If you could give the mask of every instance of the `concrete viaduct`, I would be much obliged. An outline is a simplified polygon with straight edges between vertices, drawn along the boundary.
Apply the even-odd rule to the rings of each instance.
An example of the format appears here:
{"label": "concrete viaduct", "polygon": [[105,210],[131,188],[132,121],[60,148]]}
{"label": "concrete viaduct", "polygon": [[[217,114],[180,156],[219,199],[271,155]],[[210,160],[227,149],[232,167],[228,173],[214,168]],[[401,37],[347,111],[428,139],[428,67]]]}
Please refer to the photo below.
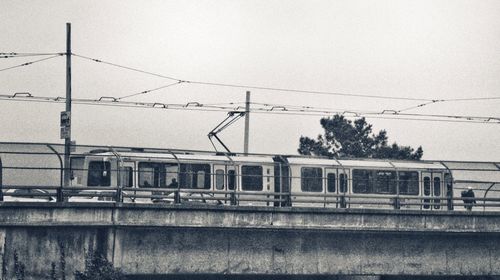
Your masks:
{"label": "concrete viaduct", "polygon": [[447,212],[350,209],[297,209],[258,207],[238,207],[203,205],[119,205],[103,203],[88,204],[54,203],[4,203],[0,204],[0,279],[15,279],[21,265],[26,279],[73,279],[74,270],[83,271],[86,253],[94,251],[102,254],[133,279],[172,279],[167,277],[207,278],[224,275],[228,280],[256,276],[278,277],[287,275],[287,279],[312,277],[330,279],[344,279],[347,275],[368,279],[384,277],[395,279],[402,277],[485,277],[484,279],[500,279],[500,213],[484,212]]}

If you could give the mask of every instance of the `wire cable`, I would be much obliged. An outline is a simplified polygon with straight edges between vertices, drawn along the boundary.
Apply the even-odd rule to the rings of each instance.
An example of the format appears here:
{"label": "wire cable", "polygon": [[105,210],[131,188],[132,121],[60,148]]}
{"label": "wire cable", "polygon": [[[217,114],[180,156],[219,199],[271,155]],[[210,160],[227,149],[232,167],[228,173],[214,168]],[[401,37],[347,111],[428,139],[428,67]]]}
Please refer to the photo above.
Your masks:
{"label": "wire cable", "polygon": [[[388,114],[384,112],[372,113],[374,112],[346,111],[322,111],[310,109],[306,110],[302,109],[288,109],[283,106],[274,106],[271,108],[267,107],[251,108],[250,112],[265,114],[280,114],[291,115],[314,116],[330,116],[334,114],[340,114],[349,117],[360,117],[384,119],[402,120],[451,122],[500,124],[500,118],[496,117],[472,116],[467,116],[424,114]],[[71,99],[74,104],[116,107],[139,108],[149,108],[191,111],[234,111],[235,107],[203,104],[196,102],[189,102],[186,104],[170,104],[155,102],[140,102],[120,101],[113,97],[102,97],[98,99]],[[66,99],[63,97],[36,97],[26,93],[17,93],[13,95],[0,95],[0,100],[9,101],[36,102],[63,103]]]}
{"label": "wire cable", "polygon": [[117,100],[121,100],[127,98],[133,97],[134,96],[146,94],[151,92],[166,88],[183,83],[183,81],[177,81],[177,82],[169,84],[156,88],[148,90],[143,91],[141,92],[128,95],[117,98],[115,99]]}
{"label": "wire cable", "polygon": [[380,99],[397,100],[418,101],[429,102],[428,104],[437,102],[464,101],[493,100],[498,100],[500,97],[488,97],[466,98],[444,99],[429,99],[423,98],[401,97],[394,96],[374,95],[351,93],[336,92],[295,89],[271,87],[267,87],[252,85],[247,85],[224,83],[220,83],[201,81],[188,80],[175,78],[126,66],[108,62],[98,59],[76,54],[72,54],[72,55],[89,60],[114,66],[142,73],[177,81],[179,82],[211,86],[226,87],[248,89],[252,89],[272,91],[286,92],[310,94],[325,95],[331,95],[351,97],[369,98]]}
{"label": "wire cable", "polygon": [[321,95],[330,95],[351,97],[372,98],[379,99],[398,100],[421,101],[432,101],[429,99],[418,98],[404,97],[386,96],[378,95],[372,95],[351,93],[331,92],[325,91],[305,90],[284,88],[266,87],[250,85],[230,84],[222,83],[218,83],[198,81],[194,81],[186,80],[186,82],[193,84],[226,87],[248,89],[252,89],[272,91],[285,92],[299,93]]}
{"label": "wire cable", "polygon": [[104,61],[99,59],[95,59],[90,57],[85,56],[72,53],[72,55],[81,58],[96,62],[101,63],[120,68],[126,69],[128,70],[137,72],[154,76],[172,80],[180,82],[183,81],[183,80],[155,73],[138,69],[109,62]]}
{"label": "wire cable", "polygon": [[0,68],[0,72],[20,67],[26,66],[39,62],[44,61],[58,57],[59,57],[63,54],[59,54],[49,57],[33,61],[27,62],[22,64],[9,67],[1,69]]}
{"label": "wire cable", "polygon": [[13,52],[9,53],[0,53],[0,58],[11,58],[24,57],[39,56],[58,55],[63,55],[60,53],[18,53]]}

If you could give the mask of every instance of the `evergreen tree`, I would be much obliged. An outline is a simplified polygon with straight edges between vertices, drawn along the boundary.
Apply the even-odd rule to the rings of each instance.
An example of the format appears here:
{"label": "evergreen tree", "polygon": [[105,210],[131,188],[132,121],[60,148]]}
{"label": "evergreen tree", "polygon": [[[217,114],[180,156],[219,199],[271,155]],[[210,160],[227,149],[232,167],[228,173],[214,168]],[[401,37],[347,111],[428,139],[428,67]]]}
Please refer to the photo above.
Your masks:
{"label": "evergreen tree", "polygon": [[399,146],[396,142],[388,146],[387,133],[384,129],[377,134],[372,133],[372,125],[367,123],[364,117],[357,119],[353,122],[340,115],[335,115],[330,118],[322,118],[320,123],[324,130],[324,135],[318,135],[316,140],[305,136],[301,136],[298,152],[303,155],[313,155],[333,157],[373,158],[390,159],[399,159],[420,160],[423,154],[423,151],[421,146],[415,150],[408,146]]}

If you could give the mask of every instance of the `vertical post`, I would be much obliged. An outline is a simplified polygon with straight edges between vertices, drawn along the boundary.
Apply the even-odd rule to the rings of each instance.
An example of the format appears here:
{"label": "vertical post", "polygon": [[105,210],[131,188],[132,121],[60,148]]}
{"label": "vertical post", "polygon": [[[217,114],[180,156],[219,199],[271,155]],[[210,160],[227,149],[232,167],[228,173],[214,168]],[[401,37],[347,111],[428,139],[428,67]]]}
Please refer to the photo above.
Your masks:
{"label": "vertical post", "polygon": [[66,23],[66,35],[67,33],[66,42],[66,109],[65,107],[67,113],[68,111],[69,117],[67,126],[70,132],[65,136],[64,157],[64,186],[70,186],[70,157],[71,149],[70,151],[71,139],[71,23]]}
{"label": "vertical post", "polygon": [[0,157],[0,201],[3,201],[3,191],[2,176],[2,161]]}
{"label": "vertical post", "polygon": [[247,155],[248,155],[249,134],[249,129],[250,109],[250,91],[246,91],[246,95],[245,112],[245,125],[244,144],[244,154]]}

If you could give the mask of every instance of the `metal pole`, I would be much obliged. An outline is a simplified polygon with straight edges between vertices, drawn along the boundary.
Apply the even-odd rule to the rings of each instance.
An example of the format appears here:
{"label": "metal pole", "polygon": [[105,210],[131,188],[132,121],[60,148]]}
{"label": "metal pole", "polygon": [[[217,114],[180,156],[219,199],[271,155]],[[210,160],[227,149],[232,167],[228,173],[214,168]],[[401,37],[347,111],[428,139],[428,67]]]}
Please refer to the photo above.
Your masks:
{"label": "metal pole", "polygon": [[66,108],[66,112],[69,112],[69,117],[68,124],[69,134],[65,137],[64,158],[64,186],[70,186],[70,157],[71,149],[70,151],[71,139],[71,79],[71,23],[67,23],[66,26],[67,35],[66,42]]}
{"label": "metal pole", "polygon": [[57,189],[57,194],[56,198],[57,202],[63,202],[64,198],[62,191],[63,186],[64,170],[63,172],[64,168],[63,161],[60,154],[49,144],[47,144],[47,147],[55,153],[58,158],[60,165],[60,185],[58,191]]}
{"label": "metal pole", "polygon": [[247,155],[248,155],[249,135],[249,131],[250,111],[250,91],[247,91],[246,93],[245,120],[245,125],[244,144],[244,154]]}

